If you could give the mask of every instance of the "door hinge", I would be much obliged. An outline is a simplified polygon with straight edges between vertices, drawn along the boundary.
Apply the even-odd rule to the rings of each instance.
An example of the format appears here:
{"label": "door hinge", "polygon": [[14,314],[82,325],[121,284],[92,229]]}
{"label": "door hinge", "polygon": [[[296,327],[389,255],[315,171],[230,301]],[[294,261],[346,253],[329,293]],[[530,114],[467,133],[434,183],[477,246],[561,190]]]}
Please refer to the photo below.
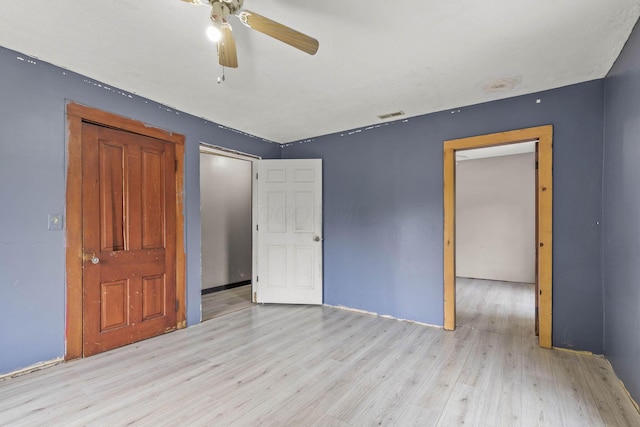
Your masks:
{"label": "door hinge", "polygon": [[538,162],[536,159],[535,165],[535,169],[538,170]]}
{"label": "door hinge", "polygon": [[259,225],[256,225],[256,231],[259,231]]}
{"label": "door hinge", "polygon": [[179,300],[176,299],[175,304],[175,310],[176,312],[179,311]]}
{"label": "door hinge", "polygon": [[178,160],[176,159],[174,163],[175,167],[175,172],[179,171],[178,170]]}
{"label": "door hinge", "polygon": [[256,173],[256,180],[258,180],[258,173]]}
{"label": "door hinge", "polygon": [[259,282],[259,276],[256,276],[256,282]]}

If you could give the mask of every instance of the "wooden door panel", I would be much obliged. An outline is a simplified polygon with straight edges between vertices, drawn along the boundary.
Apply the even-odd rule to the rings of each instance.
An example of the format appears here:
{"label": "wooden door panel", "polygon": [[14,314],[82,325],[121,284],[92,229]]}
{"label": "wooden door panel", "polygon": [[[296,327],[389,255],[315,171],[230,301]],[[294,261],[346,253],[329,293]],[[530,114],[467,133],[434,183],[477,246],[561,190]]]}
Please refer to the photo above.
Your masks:
{"label": "wooden door panel", "polygon": [[163,274],[143,277],[142,282],[142,321],[148,321],[165,315],[167,308],[165,304],[166,298],[166,276]]}
{"label": "wooden door panel", "polygon": [[164,167],[165,161],[163,152],[153,151],[144,148],[142,151],[142,172],[141,170],[142,182],[142,248],[146,249],[159,248],[164,248],[164,212],[163,208],[165,204],[164,196],[165,192],[163,177],[165,174]]}
{"label": "wooden door panel", "polygon": [[112,282],[105,282],[101,284],[101,300],[100,304],[102,308],[101,315],[100,332],[102,333],[129,325],[129,306],[128,302],[129,288],[129,280],[120,280]]}
{"label": "wooden door panel", "polygon": [[83,124],[82,142],[83,147],[83,243],[85,254],[93,255],[100,260],[94,265],[86,255],[83,269],[83,352],[85,356],[127,344],[163,333],[176,327],[175,206],[175,153],[173,144],[122,131]]}
{"label": "wooden door panel", "polygon": [[113,251],[124,250],[124,211],[123,207],[124,187],[124,148],[122,145],[101,141],[99,145],[100,173],[99,181],[101,214],[102,218],[101,224],[103,228],[101,232],[102,245],[101,246],[102,251]]}

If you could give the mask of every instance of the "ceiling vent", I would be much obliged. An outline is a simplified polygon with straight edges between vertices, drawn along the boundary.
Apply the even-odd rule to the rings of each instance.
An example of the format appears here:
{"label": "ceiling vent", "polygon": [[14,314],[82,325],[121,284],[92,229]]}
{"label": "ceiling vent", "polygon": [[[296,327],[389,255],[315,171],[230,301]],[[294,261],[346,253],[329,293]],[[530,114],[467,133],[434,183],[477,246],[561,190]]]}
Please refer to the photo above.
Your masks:
{"label": "ceiling vent", "polygon": [[395,117],[402,116],[405,114],[403,111],[399,111],[395,112],[381,115],[378,116],[379,119],[386,119]]}

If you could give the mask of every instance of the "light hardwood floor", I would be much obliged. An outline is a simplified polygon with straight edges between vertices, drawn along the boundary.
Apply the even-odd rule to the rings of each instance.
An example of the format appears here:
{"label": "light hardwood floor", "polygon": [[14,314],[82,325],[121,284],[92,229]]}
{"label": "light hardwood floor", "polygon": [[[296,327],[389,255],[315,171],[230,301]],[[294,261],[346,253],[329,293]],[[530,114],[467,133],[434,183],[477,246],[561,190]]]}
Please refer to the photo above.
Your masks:
{"label": "light hardwood floor", "polygon": [[202,296],[202,321],[204,321],[250,307],[252,304],[251,299],[252,285],[246,285],[238,287],[208,294]]}
{"label": "light hardwood floor", "polygon": [[458,284],[460,325],[456,332],[329,307],[257,305],[182,330],[75,362],[71,362],[0,382],[0,425],[81,425],[342,426],[356,425],[449,426],[640,426],[640,417],[604,358],[562,351],[539,349],[530,333],[515,332],[502,317],[509,316],[507,307],[495,308],[500,314],[479,312],[477,302],[487,310],[495,305],[491,292],[510,294],[501,286],[470,282]]}
{"label": "light hardwood floor", "polygon": [[535,285],[531,284],[462,278],[456,278],[457,327],[468,328],[508,335],[525,337],[535,341]]}

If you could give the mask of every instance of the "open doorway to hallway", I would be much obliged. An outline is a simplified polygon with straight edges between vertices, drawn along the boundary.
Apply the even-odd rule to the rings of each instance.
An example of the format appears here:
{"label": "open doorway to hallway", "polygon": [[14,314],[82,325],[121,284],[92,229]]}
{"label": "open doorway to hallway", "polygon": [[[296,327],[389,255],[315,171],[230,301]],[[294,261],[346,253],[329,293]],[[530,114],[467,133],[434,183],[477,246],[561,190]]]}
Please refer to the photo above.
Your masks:
{"label": "open doorway to hallway", "polygon": [[201,143],[200,152],[201,233],[202,297],[202,321],[249,307],[252,303],[251,279],[252,275],[252,165],[253,157],[206,145]]}
{"label": "open doorway to hallway", "polygon": [[535,329],[535,228],[536,224],[535,203],[535,183],[536,141],[461,151],[456,152],[456,209],[455,213],[456,255],[456,301],[457,313],[456,326],[510,335],[534,337]]}

